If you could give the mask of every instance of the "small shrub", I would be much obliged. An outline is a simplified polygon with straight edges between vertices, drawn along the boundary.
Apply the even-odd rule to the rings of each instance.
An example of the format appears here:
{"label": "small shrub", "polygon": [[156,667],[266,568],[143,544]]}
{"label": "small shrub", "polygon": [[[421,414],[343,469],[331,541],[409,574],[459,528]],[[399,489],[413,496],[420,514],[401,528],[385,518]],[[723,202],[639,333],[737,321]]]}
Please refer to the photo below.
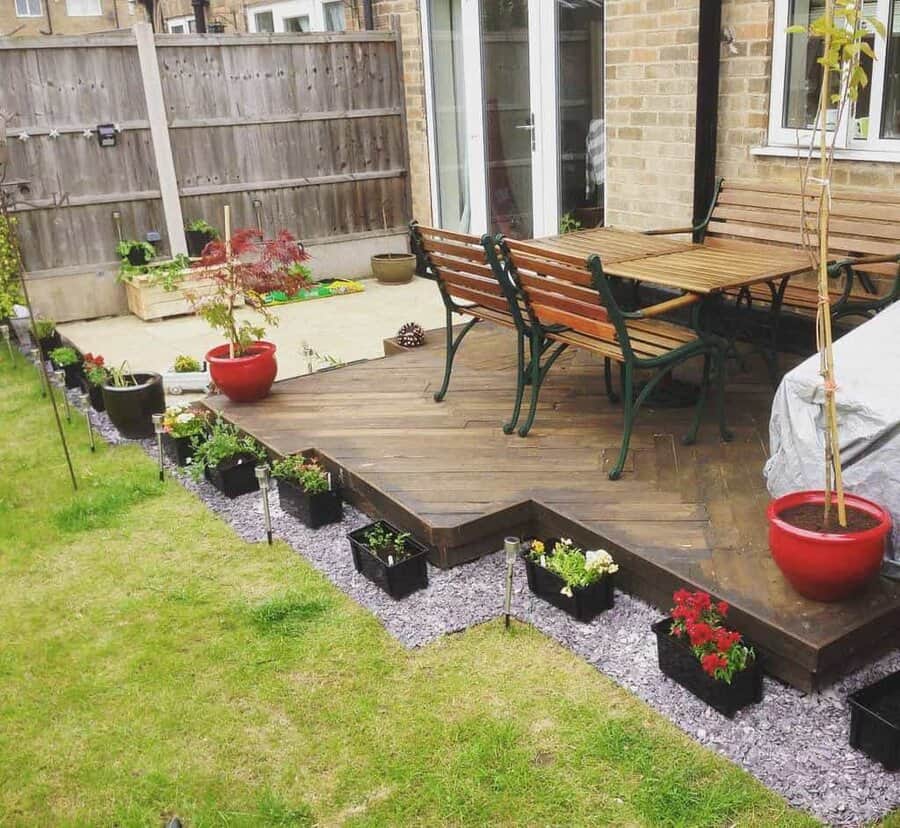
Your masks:
{"label": "small shrub", "polygon": [[201,363],[196,359],[190,356],[184,355],[178,355],[174,362],[174,371],[177,373],[195,373],[201,371]]}
{"label": "small shrub", "polygon": [[288,481],[297,485],[308,494],[316,494],[328,491],[330,487],[328,475],[316,461],[308,461],[301,455],[293,455],[280,460],[273,464],[272,473],[274,477]]}
{"label": "small shrub", "polygon": [[39,340],[43,340],[52,336],[56,331],[56,324],[53,320],[45,318],[34,318],[34,326],[35,332]]}
{"label": "small shrub", "polygon": [[618,571],[618,566],[609,553],[604,550],[591,550],[584,552],[569,539],[563,538],[556,542],[552,550],[547,551],[543,542],[539,540],[533,541],[526,554],[531,560],[562,578],[566,584],[561,592],[571,597],[574,589],[582,589]]}
{"label": "small shrub", "polygon": [[250,436],[242,436],[236,427],[217,417],[211,425],[207,439],[202,442],[198,436],[191,438],[195,453],[188,468],[191,476],[196,482],[201,479],[205,470],[215,468],[224,461],[244,453],[253,455],[259,462],[266,458],[265,449]]}
{"label": "small shrub", "polygon": [[65,346],[51,350],[49,355],[52,362],[56,367],[61,368],[77,364],[80,360],[78,353],[74,348]]}
{"label": "small shrub", "polygon": [[167,408],[163,417],[163,430],[174,438],[191,438],[203,434],[207,431],[209,422],[209,413],[204,409],[197,408],[189,404]]}
{"label": "small shrub", "polygon": [[385,524],[379,522],[365,534],[365,541],[371,551],[384,561],[390,564],[399,562],[411,556],[415,552],[406,543],[411,537],[409,532],[399,532],[395,533],[389,530]]}
{"label": "small shrub", "polygon": [[83,368],[84,374],[88,382],[94,386],[101,386],[105,384],[109,381],[109,372],[105,365],[105,359],[100,355],[95,355],[88,353],[83,356]]}

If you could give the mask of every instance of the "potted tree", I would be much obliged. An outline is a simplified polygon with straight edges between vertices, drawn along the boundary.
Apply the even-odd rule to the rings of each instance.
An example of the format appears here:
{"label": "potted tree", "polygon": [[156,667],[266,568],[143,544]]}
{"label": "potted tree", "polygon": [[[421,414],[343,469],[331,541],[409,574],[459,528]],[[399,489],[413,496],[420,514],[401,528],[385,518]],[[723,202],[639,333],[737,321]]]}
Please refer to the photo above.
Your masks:
{"label": "potted tree", "polygon": [[581,551],[569,538],[544,540],[534,540],[523,551],[529,589],[536,595],[580,621],[589,622],[597,615],[614,606],[613,574],[618,571],[618,566],[606,550]]}
{"label": "potted tree", "polygon": [[209,351],[206,356],[212,379],[218,389],[230,399],[237,402],[254,402],[268,395],[277,373],[274,344],[261,340],[265,332],[263,327],[246,319],[239,319],[236,312],[242,299],[266,324],[277,325],[277,317],[264,305],[264,295],[278,289],[292,295],[308,284],[298,268],[291,267],[309,257],[291,234],[282,229],[274,239],[264,240],[261,232],[255,229],[238,230],[231,238],[229,215],[226,207],[226,240],[210,242],[201,261],[206,268],[205,275],[213,284],[212,293],[202,297],[189,296],[198,314],[214,329],[223,333],[227,341]]}
{"label": "potted tree", "polygon": [[741,708],[762,699],[762,670],[753,648],[744,642],[741,634],[727,629],[723,624],[730,607],[724,602],[714,603],[708,593],[680,590],[673,595],[675,605],[670,616],[654,624],[652,628],[657,637],[658,659],[661,671],[719,712],[730,718]]}
{"label": "potted tree", "polygon": [[65,375],[65,387],[71,389],[76,389],[80,387],[82,378],[82,359],[76,349],[69,346],[62,346],[52,350],[49,355],[54,368],[63,370]]}
{"label": "potted tree", "polygon": [[197,258],[201,257],[207,244],[220,238],[219,231],[203,219],[196,219],[185,225],[185,236],[188,249],[188,255],[192,258]]}
{"label": "potted tree", "polygon": [[276,462],[272,468],[272,474],[277,481],[280,504],[283,511],[299,520],[309,527],[315,529],[341,520],[343,512],[340,492],[333,487],[331,477],[316,460],[309,460],[301,455],[293,455]]}
{"label": "potted tree", "polygon": [[348,534],[355,569],[397,600],[428,586],[427,561],[427,549],[413,540],[409,533],[400,531],[385,521],[378,521]]}
{"label": "potted tree", "polygon": [[218,417],[211,423],[208,434],[203,439],[199,434],[192,437],[193,456],[188,468],[193,479],[198,482],[202,476],[227,497],[233,498],[259,490],[259,484],[255,471],[256,464],[266,459],[265,450],[252,437],[241,435],[237,428]]}
{"label": "potted tree", "polygon": [[163,416],[163,448],[177,466],[184,467],[190,463],[194,455],[197,445],[201,444],[209,428],[209,414],[207,410],[189,404],[167,408]]}
{"label": "potted tree", "polygon": [[[821,40],[823,49],[819,62],[823,69],[818,109],[818,176],[811,180],[813,140],[801,179],[801,192],[805,195],[809,184],[819,185],[816,245],[807,244],[818,275],[817,339],[823,388],[824,440],[824,490],[789,493],[771,502],[767,510],[770,549],[774,560],[793,587],[803,596],[820,601],[838,601],[852,594],[878,575],[892,523],[889,513],[876,503],[844,492],[835,396],[837,387],[833,355],[829,279],[829,237],[830,181],[839,124],[869,81],[860,63],[860,54],[875,55],[865,38],[873,30],[882,37],[886,29],[880,21],[865,16],[858,0],[826,0],[824,15],[805,27],[792,27],[789,32]],[[809,223],[804,212],[802,231],[807,240]]]}
{"label": "potted tree", "polygon": [[82,386],[89,395],[91,406],[97,412],[105,411],[102,388],[110,379],[103,356],[89,353],[84,355],[82,367],[83,378]]}
{"label": "potted tree", "polygon": [[108,369],[108,378],[102,387],[103,401],[107,415],[122,436],[128,439],[137,439],[153,437],[154,432],[152,417],[153,413],[162,413],[165,409],[165,399],[161,375],[150,372],[132,372],[125,362],[120,367]]}

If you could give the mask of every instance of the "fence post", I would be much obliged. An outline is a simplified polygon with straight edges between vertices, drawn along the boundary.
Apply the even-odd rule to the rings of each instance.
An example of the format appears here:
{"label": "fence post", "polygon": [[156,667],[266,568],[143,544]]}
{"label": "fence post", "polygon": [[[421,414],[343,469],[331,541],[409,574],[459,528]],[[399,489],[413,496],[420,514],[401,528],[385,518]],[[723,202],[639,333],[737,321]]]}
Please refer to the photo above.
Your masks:
{"label": "fence post", "polygon": [[136,23],[134,29],[153,148],[170,252],[173,256],[187,253],[182,213],[160,74],[153,30],[149,23]]}

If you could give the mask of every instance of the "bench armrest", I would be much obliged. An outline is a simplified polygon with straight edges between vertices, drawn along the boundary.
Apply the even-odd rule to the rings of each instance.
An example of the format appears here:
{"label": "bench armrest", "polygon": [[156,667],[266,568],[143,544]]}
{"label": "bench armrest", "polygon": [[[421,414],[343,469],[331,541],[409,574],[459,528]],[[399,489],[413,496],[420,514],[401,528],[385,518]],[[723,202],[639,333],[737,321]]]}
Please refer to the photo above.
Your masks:
{"label": "bench armrest", "polygon": [[655,229],[643,231],[644,235],[652,236],[661,235],[691,234],[702,228],[689,226],[687,227],[665,228],[659,229]]}

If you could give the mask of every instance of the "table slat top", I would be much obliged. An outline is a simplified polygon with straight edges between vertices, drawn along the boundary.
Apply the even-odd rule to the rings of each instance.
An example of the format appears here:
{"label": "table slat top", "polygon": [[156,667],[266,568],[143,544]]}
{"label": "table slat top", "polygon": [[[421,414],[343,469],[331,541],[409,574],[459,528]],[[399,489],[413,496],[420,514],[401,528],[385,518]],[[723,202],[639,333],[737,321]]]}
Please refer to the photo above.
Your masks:
{"label": "table slat top", "polygon": [[587,258],[595,253],[600,256],[604,264],[691,250],[695,246],[689,242],[658,236],[650,236],[634,231],[623,230],[615,228],[598,228],[532,240],[528,244],[550,250]]}

